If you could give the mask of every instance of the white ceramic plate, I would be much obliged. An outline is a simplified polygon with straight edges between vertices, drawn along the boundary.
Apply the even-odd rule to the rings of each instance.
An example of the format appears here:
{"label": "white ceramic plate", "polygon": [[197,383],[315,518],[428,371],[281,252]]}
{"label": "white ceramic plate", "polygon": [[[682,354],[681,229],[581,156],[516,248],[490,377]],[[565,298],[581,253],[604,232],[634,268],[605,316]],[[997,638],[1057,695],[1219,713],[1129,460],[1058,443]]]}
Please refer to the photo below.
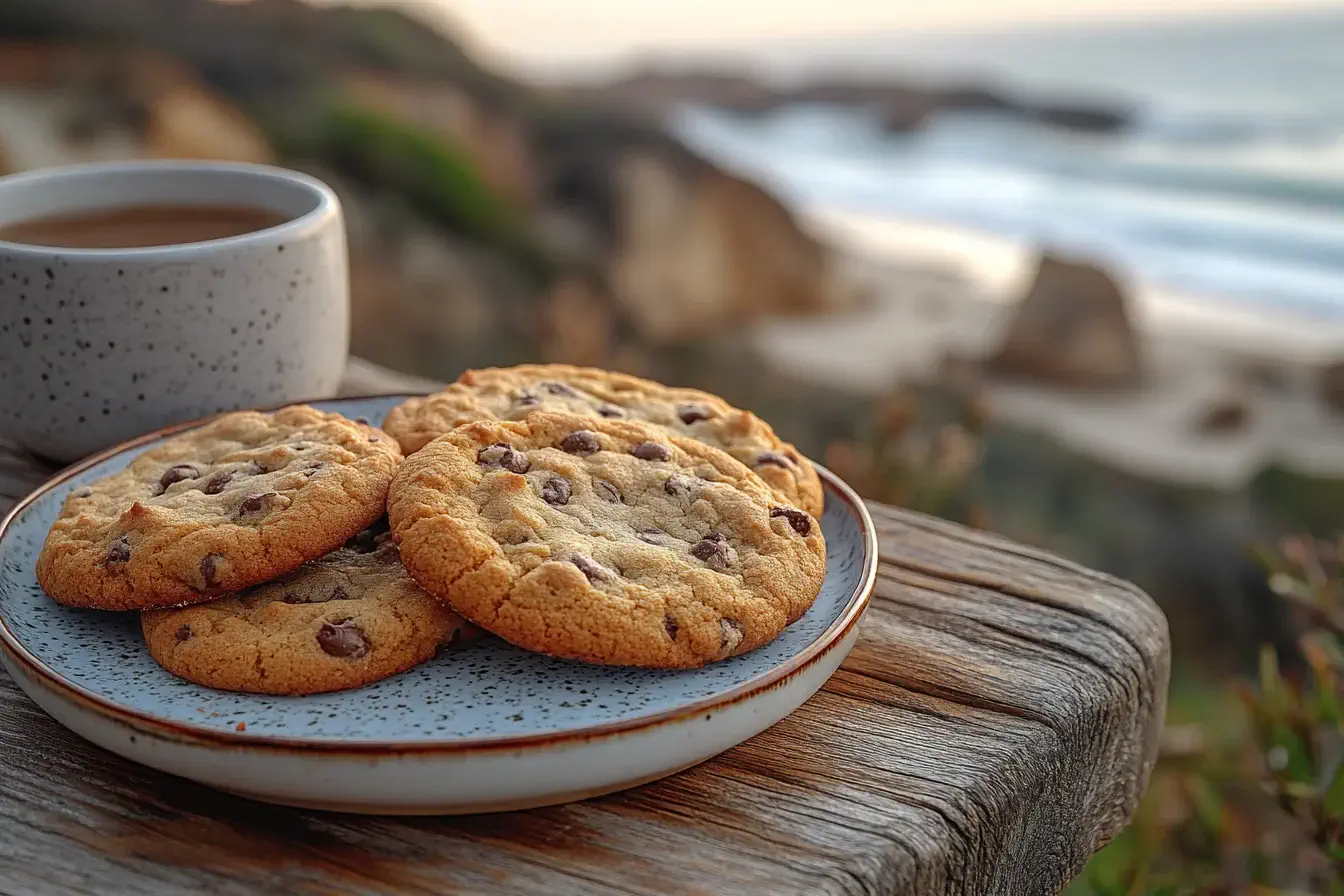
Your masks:
{"label": "white ceramic plate", "polygon": [[[828,547],[828,572],[820,595],[809,613],[768,646],[702,669],[670,672],[597,667],[530,654],[493,639],[450,652],[406,673],[358,690],[306,697],[266,697],[213,690],[178,679],[154,664],[143,644],[137,615],[70,609],[47,599],[34,580],[34,560],[67,492],[116,471],[181,426],[110,450],[67,470],[16,506],[0,525],[0,658],[21,688],[56,720],[88,740],[132,760],[255,799],[323,809],[390,814],[440,814],[517,809],[586,798],[663,777],[714,756],[780,721],[817,691],[850,651],[875,580],[877,555],[873,524],[857,495],[828,471],[819,469],[827,495],[822,524]],[[377,422],[405,396],[323,401],[316,406]]]}

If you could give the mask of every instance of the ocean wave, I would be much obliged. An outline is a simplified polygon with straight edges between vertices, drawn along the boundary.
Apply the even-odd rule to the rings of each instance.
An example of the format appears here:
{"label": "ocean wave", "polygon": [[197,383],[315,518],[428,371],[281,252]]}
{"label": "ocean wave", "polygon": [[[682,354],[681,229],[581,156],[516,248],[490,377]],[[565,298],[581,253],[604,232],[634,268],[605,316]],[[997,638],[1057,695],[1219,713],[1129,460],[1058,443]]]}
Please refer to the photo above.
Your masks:
{"label": "ocean wave", "polygon": [[1329,116],[1246,110],[1214,110],[1175,106],[1154,105],[1136,111],[1128,133],[1136,138],[1160,143],[1195,146],[1237,146],[1264,141],[1319,144],[1336,138],[1341,131],[1341,122]]}
{"label": "ocean wave", "polygon": [[1330,307],[1344,314],[1344,215],[1344,137],[1336,131],[1326,149],[1276,154],[1271,164],[1244,150],[1190,152],[1162,137],[1134,135],[1122,140],[1071,139],[1019,124],[981,118],[940,122],[926,134],[879,138],[851,118],[844,126],[815,108],[796,120],[784,117],[766,126],[713,113],[690,114],[677,123],[682,136],[720,162],[761,180],[799,207],[942,221],[1027,243],[1060,245],[1114,261],[1141,274],[1178,287],[1318,311]]}

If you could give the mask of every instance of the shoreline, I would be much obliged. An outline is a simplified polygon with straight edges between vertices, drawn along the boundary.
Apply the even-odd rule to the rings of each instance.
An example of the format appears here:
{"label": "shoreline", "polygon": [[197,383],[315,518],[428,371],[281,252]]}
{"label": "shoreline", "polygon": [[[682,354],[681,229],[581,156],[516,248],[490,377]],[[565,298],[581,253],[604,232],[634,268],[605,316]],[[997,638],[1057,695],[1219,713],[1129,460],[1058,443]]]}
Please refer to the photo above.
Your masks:
{"label": "shoreline", "polygon": [[[1019,381],[984,379],[979,388],[994,420],[1048,435],[1076,451],[1146,479],[1225,490],[1241,489],[1260,471],[1274,464],[1312,475],[1344,477],[1344,415],[1330,410],[1317,396],[1316,371],[1324,363],[1344,358],[1344,318],[1321,318],[1256,307],[1218,307],[1216,299],[1185,295],[1144,283],[1129,283],[1134,321],[1146,354],[1146,382],[1125,393],[1081,393]],[[874,395],[887,394],[902,381],[936,381],[948,360],[982,358],[992,349],[1031,275],[1034,251],[991,236],[924,223],[878,220],[834,212],[802,214],[804,225],[835,250],[840,276],[866,294],[864,305],[826,318],[770,320],[755,327],[747,337],[770,365],[841,390]],[[1247,408],[1246,424],[1225,432],[1200,432],[1199,423],[1211,409],[1231,401]]]}
{"label": "shoreline", "polygon": [[[1037,248],[964,227],[914,219],[898,220],[841,211],[804,211],[800,216],[803,226],[828,245],[878,264],[901,262],[923,266],[945,265],[975,284],[989,303],[1012,304],[1027,286]],[[1192,338],[1269,355],[1295,353],[1323,363],[1344,357],[1344,315],[1314,314],[1298,309],[1215,295],[1182,291],[1149,282],[1130,280],[1123,269],[1113,272],[1130,289],[1136,326],[1142,331],[1188,331]]]}

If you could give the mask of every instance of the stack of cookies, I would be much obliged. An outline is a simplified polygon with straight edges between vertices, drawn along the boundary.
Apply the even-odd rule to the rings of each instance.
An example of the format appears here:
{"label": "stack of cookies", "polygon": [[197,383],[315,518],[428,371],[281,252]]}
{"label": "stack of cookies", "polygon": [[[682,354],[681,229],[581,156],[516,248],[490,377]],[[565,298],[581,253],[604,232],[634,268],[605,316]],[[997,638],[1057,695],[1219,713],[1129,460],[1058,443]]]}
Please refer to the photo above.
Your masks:
{"label": "stack of cookies", "polygon": [[162,666],[181,677],[212,687],[272,694],[303,694],[357,687],[402,671],[486,630],[524,649],[592,663],[668,668],[694,667],[761,647],[808,610],[825,574],[820,482],[811,466],[760,419],[713,396],[599,370],[540,365],[469,372],[441,393],[409,401],[390,412],[382,429],[303,406],[226,415],[142,454],[121,472],[70,494],[38,558],[37,581],[63,605],[140,612],[148,650]]}

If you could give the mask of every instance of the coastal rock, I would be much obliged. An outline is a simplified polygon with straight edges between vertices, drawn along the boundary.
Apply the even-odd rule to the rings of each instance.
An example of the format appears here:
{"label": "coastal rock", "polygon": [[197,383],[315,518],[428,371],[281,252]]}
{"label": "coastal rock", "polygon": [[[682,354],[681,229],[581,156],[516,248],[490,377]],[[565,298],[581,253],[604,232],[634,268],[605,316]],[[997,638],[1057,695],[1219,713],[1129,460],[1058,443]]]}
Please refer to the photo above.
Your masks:
{"label": "coastal rock", "polygon": [[[768,314],[825,311],[848,297],[832,270],[831,256],[770,193],[693,153],[656,123],[624,110],[642,104],[663,109],[673,96],[711,94],[743,111],[775,102],[773,90],[746,78],[695,75],[666,86],[655,79],[627,84],[628,102],[592,108],[494,73],[446,34],[397,9],[312,5],[294,0],[217,3],[212,0],[23,0],[0,6],[0,36],[59,34],[72,42],[68,51],[37,44],[23,52],[0,45],[0,128],[10,149],[7,113],[20,130],[43,127],[42,139],[18,141],[44,164],[80,158],[210,154],[266,161],[270,151],[253,121],[264,121],[286,164],[321,169],[348,200],[355,349],[436,376],[491,352],[599,359],[615,339],[647,347],[689,341]],[[36,79],[49,115],[33,115],[27,94]],[[102,63],[129,53],[135,64]],[[6,89],[24,94],[7,104]],[[152,51],[99,48],[149,46]]]}
{"label": "coastal rock", "polygon": [[798,104],[818,104],[862,110],[870,114],[881,127],[892,132],[911,132],[924,126],[932,116],[942,112],[993,112],[1068,130],[1097,134],[1117,133],[1128,126],[1133,116],[1128,109],[1091,104],[1037,103],[1003,94],[992,87],[973,84],[955,85],[918,84],[896,80],[815,80],[787,89],[770,86],[747,72],[724,70],[646,70],[599,85],[572,86],[563,92],[571,99],[619,108],[653,120],[662,120],[680,104],[696,104],[744,114],[759,114]]}
{"label": "coastal rock", "polygon": [[757,186],[715,169],[688,170],[650,152],[635,152],[622,159],[617,176],[618,233],[609,270],[614,298],[639,334],[650,341],[663,344],[688,340],[761,315],[822,311],[835,306],[840,296],[832,281],[827,251],[800,229],[790,213],[778,201]]}
{"label": "coastal rock", "polygon": [[274,162],[274,154],[260,130],[233,102],[206,87],[194,72],[167,56],[144,50],[0,42],[0,132],[5,133],[8,159],[3,167],[19,170],[88,161],[141,158],[208,159],[262,163]]}
{"label": "coastal rock", "polygon": [[1057,128],[1085,133],[1105,135],[1115,134],[1126,129],[1130,123],[1130,114],[1121,110],[1096,106],[1069,105],[1057,104],[1028,108],[1029,117],[1040,123]]}
{"label": "coastal rock", "polygon": [[412,369],[439,380],[452,377],[464,367],[499,362],[498,346],[516,344],[536,321],[526,313],[534,300],[533,287],[515,267],[481,244],[463,239],[412,214],[392,197],[350,181],[332,168],[306,165],[304,170],[328,183],[340,198],[346,222],[350,261],[351,353],[400,369]]}
{"label": "coastal rock", "polygon": [[1344,414],[1344,360],[1329,364],[1320,370],[1318,381],[1318,390],[1322,401],[1334,412]]}
{"label": "coastal rock", "polygon": [[993,90],[974,86],[938,88],[895,83],[842,80],[817,80],[792,89],[776,89],[747,73],[727,71],[668,71],[649,69],[597,86],[572,87],[565,93],[572,99],[623,109],[655,121],[663,119],[680,104],[699,104],[741,114],[759,114],[791,105],[806,104],[838,106],[868,111],[881,126],[892,131],[909,131],[921,127],[930,115],[942,110],[1017,111],[1016,104]]}
{"label": "coastal rock", "polygon": [[568,98],[581,101],[598,101],[605,105],[650,118],[660,120],[677,106],[684,103],[698,103],[741,113],[761,112],[777,107],[781,101],[773,89],[746,74],[714,71],[684,72],[645,70],[598,87],[573,87],[563,92]]}
{"label": "coastal rock", "polygon": [[614,336],[614,318],[609,300],[595,284],[579,277],[569,276],[556,282],[545,297],[542,306],[539,335],[542,352],[548,361],[583,366],[600,366],[607,362]]}
{"label": "coastal rock", "polygon": [[847,300],[828,251],[801,228],[792,214],[768,192],[705,161],[652,125],[625,116],[605,113],[548,120],[537,131],[543,206],[568,212],[563,231],[588,234],[582,242],[597,244],[596,263],[619,319],[637,338],[656,345],[683,342],[762,315],[818,312],[833,309]]}
{"label": "coastal rock", "polygon": [[1244,431],[1250,423],[1252,414],[1251,406],[1245,396],[1238,394],[1229,394],[1218,399],[1207,407],[1197,419],[1195,428],[1198,433],[1205,435],[1228,435]]}
{"label": "coastal rock", "polygon": [[1126,294],[1111,274],[1092,263],[1067,260],[1048,253],[1041,257],[1033,284],[1017,307],[1000,347],[987,361],[988,371],[1029,379],[1046,384],[1083,389],[1109,389],[1135,386],[1142,376],[1139,339],[1130,316]]}
{"label": "coastal rock", "polygon": [[867,110],[885,130],[896,132],[909,132],[923,127],[931,116],[944,111],[980,111],[1019,112],[1018,107],[1011,100],[992,90],[975,87],[958,87],[948,88],[916,87],[893,83],[836,82],[822,81],[775,95],[775,105],[798,104],[822,104]]}

